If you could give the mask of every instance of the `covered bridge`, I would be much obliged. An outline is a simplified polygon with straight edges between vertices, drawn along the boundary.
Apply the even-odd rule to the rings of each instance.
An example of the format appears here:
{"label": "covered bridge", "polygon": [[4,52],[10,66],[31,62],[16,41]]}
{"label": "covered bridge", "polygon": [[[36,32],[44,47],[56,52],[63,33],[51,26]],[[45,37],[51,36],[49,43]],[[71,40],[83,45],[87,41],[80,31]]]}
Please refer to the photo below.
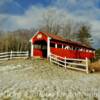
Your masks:
{"label": "covered bridge", "polygon": [[36,57],[49,58],[50,54],[50,53],[63,57],[69,58],[84,59],[86,58],[91,59],[95,57],[95,49],[88,47],[80,43],[74,42],[70,40],[66,40],[62,38],[62,37],[47,33],[43,32],[38,32],[31,38],[30,43],[31,41],[31,57]]}

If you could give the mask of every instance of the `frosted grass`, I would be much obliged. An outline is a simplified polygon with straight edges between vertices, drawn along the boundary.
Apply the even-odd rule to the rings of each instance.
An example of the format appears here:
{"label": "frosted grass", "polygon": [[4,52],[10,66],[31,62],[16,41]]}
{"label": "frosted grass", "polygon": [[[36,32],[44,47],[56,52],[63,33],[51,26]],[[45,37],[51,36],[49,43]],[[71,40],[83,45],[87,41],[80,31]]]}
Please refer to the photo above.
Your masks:
{"label": "frosted grass", "polygon": [[100,73],[86,74],[85,73],[71,70],[65,70],[64,68],[56,66],[57,65],[51,64],[46,60],[23,60],[19,59],[21,60],[14,60],[1,63],[0,64],[0,100],[100,100]]}

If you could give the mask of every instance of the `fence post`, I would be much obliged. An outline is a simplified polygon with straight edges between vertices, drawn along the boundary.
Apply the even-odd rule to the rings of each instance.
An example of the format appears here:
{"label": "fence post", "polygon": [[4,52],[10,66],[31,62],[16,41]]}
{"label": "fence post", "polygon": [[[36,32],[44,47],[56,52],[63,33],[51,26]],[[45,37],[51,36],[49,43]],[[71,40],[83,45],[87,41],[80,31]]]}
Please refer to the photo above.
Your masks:
{"label": "fence post", "polygon": [[13,57],[12,53],[13,54],[12,50],[11,49],[10,55],[10,59],[14,58]]}
{"label": "fence post", "polygon": [[50,52],[50,64],[51,62],[51,56],[52,54]]}
{"label": "fence post", "polygon": [[27,59],[29,56],[29,51],[27,51],[27,55],[26,53]]}
{"label": "fence post", "polygon": [[88,58],[86,58],[86,73],[88,74],[89,73],[88,64]]}
{"label": "fence post", "polygon": [[66,56],[64,60],[65,66],[65,70],[67,66],[66,65]]}

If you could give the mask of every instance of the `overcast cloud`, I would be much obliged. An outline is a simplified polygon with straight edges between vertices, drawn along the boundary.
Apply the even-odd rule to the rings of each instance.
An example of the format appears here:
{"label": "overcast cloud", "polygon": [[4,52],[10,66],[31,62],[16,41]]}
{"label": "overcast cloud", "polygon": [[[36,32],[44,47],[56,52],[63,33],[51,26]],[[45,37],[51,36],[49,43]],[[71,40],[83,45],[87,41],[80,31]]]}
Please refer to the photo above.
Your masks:
{"label": "overcast cloud", "polygon": [[[3,12],[4,9],[2,8],[0,11],[0,29],[8,31],[8,30],[11,31],[19,29],[25,28],[29,29],[35,27],[33,28],[37,28],[40,23],[42,19],[43,13],[47,12],[50,9],[54,9],[54,10],[58,15],[62,15],[60,14],[67,16],[63,19],[66,20],[66,18],[71,18],[77,21],[81,21],[90,23],[90,24],[92,28],[91,33],[94,39],[94,47],[99,48],[100,48],[99,42],[100,40],[100,27],[99,29],[100,23],[100,4],[99,0],[67,0],[50,0],[52,1],[51,3],[47,5],[47,4],[44,5],[40,3],[35,3],[31,4],[26,8],[27,7],[18,1],[20,0],[0,0],[0,9],[3,6],[7,9],[9,3],[10,4],[14,4],[15,8],[16,7],[15,11],[19,12],[21,11],[24,13],[20,14],[20,13],[16,15],[14,11],[13,11],[9,13],[8,10],[6,10]],[[38,2],[41,0],[37,0]],[[18,11],[16,10],[18,7]],[[22,0],[24,1],[26,0]],[[12,8],[11,10],[13,10]],[[64,20],[63,22],[65,22]]]}

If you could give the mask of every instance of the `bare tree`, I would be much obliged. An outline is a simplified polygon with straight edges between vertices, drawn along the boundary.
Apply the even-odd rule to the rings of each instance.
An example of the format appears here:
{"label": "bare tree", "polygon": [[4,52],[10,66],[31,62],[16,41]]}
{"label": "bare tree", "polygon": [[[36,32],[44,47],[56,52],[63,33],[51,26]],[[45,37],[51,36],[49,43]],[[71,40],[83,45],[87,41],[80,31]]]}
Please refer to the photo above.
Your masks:
{"label": "bare tree", "polygon": [[77,34],[76,34],[79,29],[79,27],[78,23],[71,19],[68,19],[66,23],[63,23],[61,29],[62,27],[62,34],[63,32],[62,36],[66,39],[68,39],[72,40],[77,41]]}
{"label": "bare tree", "polygon": [[0,52],[9,51],[13,50],[16,51],[21,51],[26,50],[24,51],[29,50],[30,50],[30,48],[29,44],[30,46],[29,39],[32,37],[33,33],[31,30],[26,30],[22,29],[24,30],[19,30],[11,32],[6,32],[6,34],[1,36],[0,37]]}
{"label": "bare tree", "polygon": [[65,38],[66,39],[77,40],[76,37],[77,39],[77,34],[75,34],[79,28],[78,22],[76,22],[72,19],[66,17],[68,17],[67,14],[65,14],[61,12],[59,12],[55,9],[50,9],[48,10],[44,13],[43,14],[41,23],[40,21],[39,30],[45,32],[52,33],[56,35],[59,35]]}
{"label": "bare tree", "polygon": [[42,31],[55,34],[56,36],[58,34],[60,30],[60,26],[59,21],[60,15],[58,16],[57,17],[56,10],[52,9],[49,9],[47,12],[43,13],[41,24],[39,27],[40,31]]}

